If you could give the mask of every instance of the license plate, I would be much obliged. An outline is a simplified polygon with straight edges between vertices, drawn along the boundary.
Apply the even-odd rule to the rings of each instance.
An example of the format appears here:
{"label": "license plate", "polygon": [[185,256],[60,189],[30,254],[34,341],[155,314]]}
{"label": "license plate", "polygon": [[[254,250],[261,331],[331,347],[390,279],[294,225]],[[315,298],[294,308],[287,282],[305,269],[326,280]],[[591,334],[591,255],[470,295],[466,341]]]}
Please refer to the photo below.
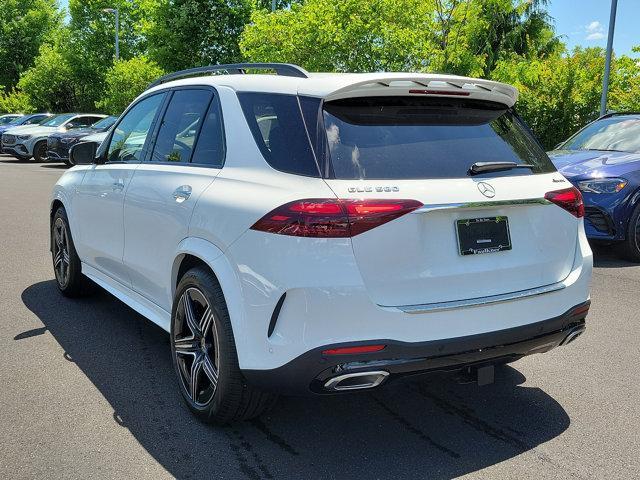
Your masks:
{"label": "license plate", "polygon": [[464,256],[469,255],[499,252],[505,250],[511,250],[511,242],[507,217],[499,216],[457,220],[456,224],[459,249],[459,253]]}

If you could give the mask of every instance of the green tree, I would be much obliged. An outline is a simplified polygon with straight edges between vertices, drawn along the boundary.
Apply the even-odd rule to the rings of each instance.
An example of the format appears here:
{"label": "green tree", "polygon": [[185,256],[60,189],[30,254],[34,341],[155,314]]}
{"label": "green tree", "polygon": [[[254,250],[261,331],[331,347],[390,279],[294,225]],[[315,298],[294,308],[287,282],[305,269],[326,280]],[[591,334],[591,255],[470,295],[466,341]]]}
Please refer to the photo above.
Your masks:
{"label": "green tree", "polygon": [[64,111],[74,111],[77,104],[76,90],[74,82],[74,73],[70,63],[60,45],[65,42],[67,35],[61,33],[56,40],[53,45],[46,44],[42,46],[33,66],[22,75],[17,87],[28,96],[30,102],[36,110],[59,112]]}
{"label": "green tree", "polygon": [[604,66],[604,51],[599,48],[584,49],[578,48],[570,55],[556,56],[545,59],[534,59],[515,57],[499,62],[493,74],[493,78],[514,85],[519,89],[520,97],[516,105],[518,111],[528,123],[546,148],[551,149],[559,142],[567,138],[577,130],[598,116]]}
{"label": "green tree", "polygon": [[14,113],[18,112],[25,113],[30,113],[34,111],[34,109],[31,103],[29,96],[20,90],[12,90],[6,93],[3,92],[4,88],[0,88],[0,113]]}
{"label": "green tree", "polygon": [[17,83],[22,72],[32,66],[42,44],[51,40],[51,33],[61,26],[62,15],[57,8],[56,0],[0,0],[0,84],[7,89],[13,88]]}
{"label": "green tree", "polygon": [[198,66],[221,63],[231,63],[241,59],[238,43],[239,36],[248,20],[251,12],[251,3],[247,0],[161,0],[155,9],[154,17],[147,29],[149,52],[149,57],[167,71],[173,71]]}
{"label": "green tree", "polygon": [[251,61],[273,61],[297,63],[313,71],[366,71],[389,70],[438,70],[437,47],[430,32],[435,31],[434,0],[374,0],[363,2],[359,0],[342,0],[334,2],[319,0],[307,0],[304,4],[294,5],[289,9],[273,13],[263,10],[254,11],[251,21],[243,33],[240,45],[244,56]]}
{"label": "green tree", "polygon": [[146,52],[146,38],[143,32],[147,25],[145,18],[153,9],[155,2],[148,0],[69,0],[69,11],[70,17],[68,42],[62,46],[63,54],[72,66],[77,103],[76,108],[85,111],[95,108],[95,103],[100,100],[106,87],[105,80],[106,73],[113,64],[115,53],[115,15],[102,11],[107,8],[118,8],[120,18],[120,58],[125,60]]}
{"label": "green tree", "polygon": [[154,62],[150,61],[144,57],[135,57],[129,60],[125,60],[116,62],[106,75],[106,83],[107,87],[103,99],[96,104],[96,107],[108,113],[117,115],[123,112],[130,103],[148,87],[149,83],[161,76],[163,72]]}

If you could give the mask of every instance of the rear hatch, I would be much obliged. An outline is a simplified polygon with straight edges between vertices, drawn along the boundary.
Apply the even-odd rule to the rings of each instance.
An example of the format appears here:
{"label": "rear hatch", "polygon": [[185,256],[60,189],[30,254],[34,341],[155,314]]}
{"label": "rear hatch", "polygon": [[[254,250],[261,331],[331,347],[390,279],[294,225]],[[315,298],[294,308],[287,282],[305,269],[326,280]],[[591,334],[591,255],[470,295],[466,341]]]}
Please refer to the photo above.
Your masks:
{"label": "rear hatch", "polygon": [[[437,97],[395,96],[347,98],[324,102],[323,128],[326,133],[326,181],[339,199],[417,200],[423,206],[384,224],[353,236],[352,241],[355,257],[369,295],[377,304],[385,306],[407,306],[470,299],[516,292],[553,284],[566,279],[573,265],[580,215],[560,207],[544,197],[550,192],[572,188],[558,173],[547,156],[515,114],[506,105],[482,100]],[[510,162],[517,165],[480,172],[469,172],[476,162]],[[568,196],[574,195],[569,210],[580,200],[574,189]]]}

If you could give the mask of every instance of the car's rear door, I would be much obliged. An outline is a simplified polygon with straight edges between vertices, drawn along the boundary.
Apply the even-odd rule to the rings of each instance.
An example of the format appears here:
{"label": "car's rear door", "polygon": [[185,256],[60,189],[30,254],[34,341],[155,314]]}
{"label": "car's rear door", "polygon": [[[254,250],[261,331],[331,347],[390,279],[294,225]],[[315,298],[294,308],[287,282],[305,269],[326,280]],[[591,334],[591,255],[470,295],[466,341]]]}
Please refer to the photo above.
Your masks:
{"label": "car's rear door", "polygon": [[125,241],[124,262],[131,278],[131,285],[134,290],[167,311],[171,310],[171,269],[178,245],[187,235],[192,211],[201,194],[214,180],[223,164],[224,140],[220,106],[215,90],[207,87],[191,87],[173,90],[155,134],[153,143],[145,160],[136,171],[126,195],[124,210]]}
{"label": "car's rear door", "polygon": [[[572,269],[580,219],[544,198],[549,192],[572,187],[555,170],[547,157],[519,120],[507,107],[485,102],[452,99],[374,98],[326,102],[324,109],[324,121],[330,161],[328,183],[338,197],[344,199],[379,199],[383,210],[389,200],[416,200],[424,206],[394,220],[352,237],[353,249],[363,280],[373,301],[382,306],[409,306],[472,299],[547,287],[565,279]],[[474,162],[514,162],[519,168],[492,171],[480,174],[469,173]]]}
{"label": "car's rear door", "polygon": [[78,238],[74,239],[82,261],[123,284],[129,287],[130,279],[122,263],[124,244],[123,202],[125,194],[135,171],[145,151],[155,119],[165,98],[166,93],[159,93],[144,98],[131,107],[118,122],[109,141],[106,154],[106,163],[92,165],[85,175],[82,184],[78,187],[75,214],[77,221]]}

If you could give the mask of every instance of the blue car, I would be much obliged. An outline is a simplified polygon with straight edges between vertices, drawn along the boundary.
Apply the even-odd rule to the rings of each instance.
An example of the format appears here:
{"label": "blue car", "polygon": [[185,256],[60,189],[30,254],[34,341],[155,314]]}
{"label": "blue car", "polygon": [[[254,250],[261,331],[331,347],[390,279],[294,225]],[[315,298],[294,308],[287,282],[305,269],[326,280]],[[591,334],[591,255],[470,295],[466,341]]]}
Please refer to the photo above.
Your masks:
{"label": "blue car", "polygon": [[14,127],[19,126],[26,125],[37,124],[41,122],[52,115],[48,113],[33,113],[35,114],[20,115],[14,118],[10,121],[6,123],[0,125],[0,136],[7,130]]}
{"label": "blue car", "polygon": [[585,207],[585,227],[588,238],[593,241],[620,244],[626,257],[635,262],[640,262],[640,113],[615,113],[606,115],[591,123],[559,145],[548,154],[558,170],[583,193]]}

